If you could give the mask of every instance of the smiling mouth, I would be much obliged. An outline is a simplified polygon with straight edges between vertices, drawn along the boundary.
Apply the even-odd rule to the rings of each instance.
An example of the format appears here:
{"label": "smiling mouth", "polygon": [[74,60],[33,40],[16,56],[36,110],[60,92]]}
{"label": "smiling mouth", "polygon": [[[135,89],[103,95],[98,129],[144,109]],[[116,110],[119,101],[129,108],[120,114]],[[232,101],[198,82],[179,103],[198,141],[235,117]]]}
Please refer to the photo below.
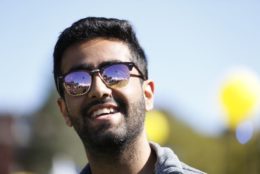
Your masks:
{"label": "smiling mouth", "polygon": [[92,118],[96,118],[102,116],[109,115],[110,114],[114,114],[118,112],[118,110],[114,108],[101,108],[99,109],[98,109],[92,112],[91,115]]}
{"label": "smiling mouth", "polygon": [[111,115],[115,114],[119,112],[119,108],[114,104],[108,103],[106,104],[102,104],[96,105],[90,108],[87,115],[89,115],[89,119],[90,118],[94,119],[99,117]]}

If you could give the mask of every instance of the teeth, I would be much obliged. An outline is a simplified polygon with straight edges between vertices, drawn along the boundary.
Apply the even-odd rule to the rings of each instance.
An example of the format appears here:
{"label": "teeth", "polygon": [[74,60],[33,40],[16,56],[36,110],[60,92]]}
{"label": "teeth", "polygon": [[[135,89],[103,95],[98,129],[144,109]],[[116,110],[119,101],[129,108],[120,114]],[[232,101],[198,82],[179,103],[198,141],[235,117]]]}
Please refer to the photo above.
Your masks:
{"label": "teeth", "polygon": [[115,112],[116,111],[112,108],[101,108],[103,109],[99,109],[93,112],[92,116],[96,117],[96,116],[100,115],[107,114]]}

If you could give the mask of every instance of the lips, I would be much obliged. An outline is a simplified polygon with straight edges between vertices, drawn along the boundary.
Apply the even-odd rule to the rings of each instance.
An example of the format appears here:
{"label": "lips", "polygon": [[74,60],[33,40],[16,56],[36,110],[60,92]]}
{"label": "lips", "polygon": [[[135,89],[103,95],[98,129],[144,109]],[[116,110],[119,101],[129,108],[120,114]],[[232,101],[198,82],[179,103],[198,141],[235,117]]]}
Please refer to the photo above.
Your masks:
{"label": "lips", "polygon": [[112,104],[98,104],[100,105],[96,105],[90,108],[88,112],[87,112],[90,117],[91,118],[95,118],[105,115],[113,114],[118,112],[118,107],[116,105]]}

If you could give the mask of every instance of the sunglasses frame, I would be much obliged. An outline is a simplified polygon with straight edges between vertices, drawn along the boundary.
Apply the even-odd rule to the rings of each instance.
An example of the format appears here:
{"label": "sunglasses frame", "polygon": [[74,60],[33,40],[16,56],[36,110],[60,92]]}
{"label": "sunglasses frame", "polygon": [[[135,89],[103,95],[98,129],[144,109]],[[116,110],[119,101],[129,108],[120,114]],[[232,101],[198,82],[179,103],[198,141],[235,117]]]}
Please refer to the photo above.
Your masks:
{"label": "sunglasses frame", "polygon": [[[97,73],[99,74],[99,76],[104,83],[105,85],[109,87],[109,83],[108,85],[105,80],[104,80],[102,75],[101,74],[106,68],[115,65],[120,65],[122,64],[127,66],[129,71],[129,76],[132,77],[137,77],[143,79],[141,80],[146,80],[146,79],[143,74],[137,66],[132,62],[110,62],[108,63],[99,65],[97,68],[91,70],[87,69],[81,69],[73,70],[68,72],[63,75],[57,77],[58,81],[58,92],[59,90],[61,94],[60,88],[61,82],[63,87],[67,93],[68,94],[72,96],[81,96],[87,94],[91,88],[92,84],[93,75]],[[67,91],[67,89],[65,86],[64,82],[64,78],[69,74],[73,72],[82,71],[82,70],[87,72],[89,73],[91,77],[91,81],[90,88],[85,92],[81,94],[78,94],[74,95]],[[133,67],[138,71],[139,75],[135,74],[131,74],[130,72],[133,68]]]}

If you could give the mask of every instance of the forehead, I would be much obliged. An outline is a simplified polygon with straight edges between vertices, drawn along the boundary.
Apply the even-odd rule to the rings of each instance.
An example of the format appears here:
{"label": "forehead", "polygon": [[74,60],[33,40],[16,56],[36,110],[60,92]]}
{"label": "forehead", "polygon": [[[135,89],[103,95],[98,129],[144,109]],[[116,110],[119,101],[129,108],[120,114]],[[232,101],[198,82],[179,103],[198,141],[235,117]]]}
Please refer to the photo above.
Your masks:
{"label": "forehead", "polygon": [[71,46],[66,50],[65,51],[62,57],[61,69],[62,73],[64,73],[68,72],[71,68],[82,65],[86,65],[90,66],[94,68],[98,66],[100,64],[104,62],[115,61],[127,62],[131,60],[131,56],[129,48],[124,42],[116,40],[110,40],[104,39],[98,38],[100,39],[89,40],[91,41],[82,42],[75,44]]}

